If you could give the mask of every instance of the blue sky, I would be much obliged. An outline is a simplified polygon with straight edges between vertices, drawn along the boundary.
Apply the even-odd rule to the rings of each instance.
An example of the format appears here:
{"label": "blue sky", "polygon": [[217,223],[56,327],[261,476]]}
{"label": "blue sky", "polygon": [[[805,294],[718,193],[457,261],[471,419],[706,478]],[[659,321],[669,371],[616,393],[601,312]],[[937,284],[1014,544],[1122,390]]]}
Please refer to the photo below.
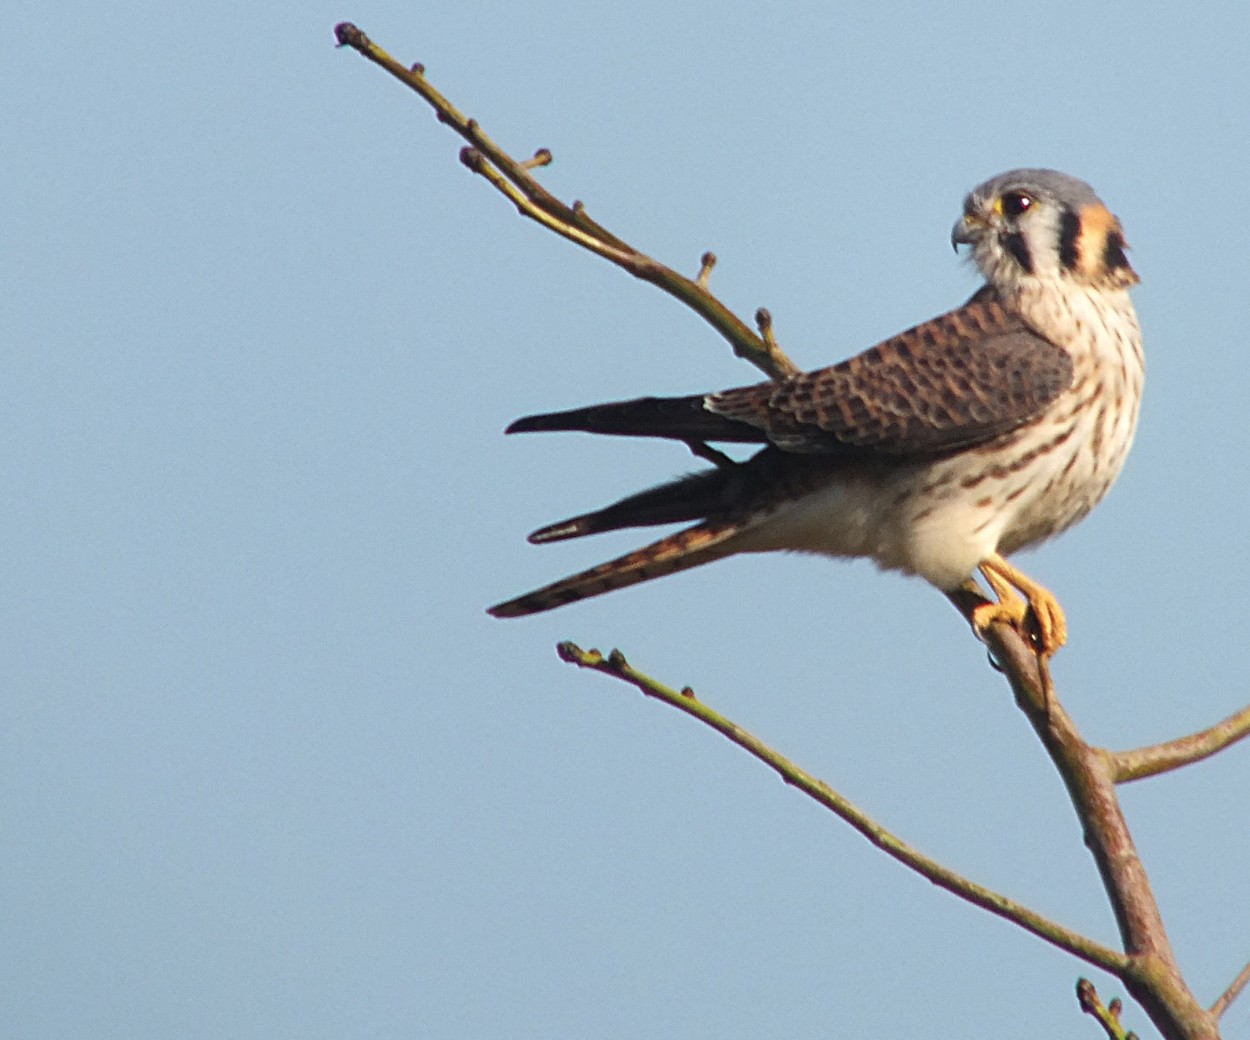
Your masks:
{"label": "blue sky", "polygon": [[[460,142],[394,81],[332,41],[334,23],[350,18],[403,61],[424,61],[431,80],[516,154],[553,148],[543,182],[655,257],[693,273],[705,248],[720,255],[713,286],[743,316],[768,305],[785,348],[806,368],[835,361],[963,300],[978,284],[946,239],[964,191],[991,174],[1021,165],[1056,166],[1091,181],[1126,225],[1149,370],[1139,441],[1115,492],[1084,525],[1024,560],[1066,605],[1073,633],[1054,670],[1064,700],[1091,741],[1126,748],[1199,729],[1245,704],[1247,455],[1245,332],[1250,14],[1243,5],[658,4],[568,4],[18,5],[5,31],[0,275],[0,541],[0,821],[0,1009],[13,1037],[641,1037],[1089,1035],[1070,993],[1082,965],[913,878],[713,734],[618,685],[558,663],[556,641],[622,648],[644,671],[697,692],[951,866],[1111,943],[1116,932],[1063,791],[982,650],[937,592],[864,565],[789,558],[739,559],[526,621],[493,622],[485,606],[635,545],[634,535],[534,549],[527,530],[691,468],[681,448],[563,436],[503,438],[515,415],[606,399],[718,389],[759,378],[677,303],[528,223],[455,161]],[[1125,788],[1123,800],[1191,985],[1211,1001],[1250,955],[1250,831],[1242,825],[1250,752],[1240,747],[1192,770]],[[1227,1037],[1250,1035],[1250,997],[1225,1020]]]}

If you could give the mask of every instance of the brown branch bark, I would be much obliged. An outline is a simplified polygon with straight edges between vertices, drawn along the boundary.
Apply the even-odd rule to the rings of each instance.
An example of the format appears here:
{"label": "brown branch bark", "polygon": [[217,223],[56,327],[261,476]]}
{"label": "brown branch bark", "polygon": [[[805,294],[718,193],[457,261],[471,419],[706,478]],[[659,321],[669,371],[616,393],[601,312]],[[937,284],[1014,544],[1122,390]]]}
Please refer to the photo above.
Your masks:
{"label": "brown branch bark", "polygon": [[[1116,795],[1116,779],[1110,759],[1104,752],[1086,743],[1054,693],[1046,665],[1013,627],[998,623],[987,633],[991,652],[1011,686],[1018,706],[1028,719],[1064,781],[1115,916],[1129,964],[1118,976],[1167,1040],[1218,1040],[1218,1018],[1199,1004],[1185,982],[1171,946],[1161,914]],[[950,596],[952,602],[967,619],[983,599],[972,587]]]}
{"label": "brown branch bark", "polygon": [[1248,962],[1223,994],[1215,1001],[1210,1010],[1211,1014],[1217,1019],[1221,1017],[1238,997],[1250,982],[1250,962]]}
{"label": "brown branch bark", "polygon": [[1250,735],[1250,705],[1218,723],[1202,731],[1170,741],[1129,751],[1107,752],[1117,783],[1126,783],[1156,775],[1198,762],[1213,755]]}

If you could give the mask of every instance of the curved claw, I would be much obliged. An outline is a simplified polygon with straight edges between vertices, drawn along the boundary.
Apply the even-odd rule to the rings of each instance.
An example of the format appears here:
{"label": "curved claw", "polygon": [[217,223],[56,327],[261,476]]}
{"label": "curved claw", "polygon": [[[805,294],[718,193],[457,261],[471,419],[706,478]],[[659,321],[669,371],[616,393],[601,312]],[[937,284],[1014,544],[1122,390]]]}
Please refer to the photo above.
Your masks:
{"label": "curved claw", "polygon": [[1034,639],[1039,655],[1048,659],[1065,644],[1067,639],[1066,617],[1057,599],[1050,591],[1030,579],[1000,556],[996,554],[982,563],[979,568],[998,598],[998,602],[982,604],[973,611],[972,624],[981,637],[990,626],[1003,620],[1019,628],[1031,613],[1036,629]]}

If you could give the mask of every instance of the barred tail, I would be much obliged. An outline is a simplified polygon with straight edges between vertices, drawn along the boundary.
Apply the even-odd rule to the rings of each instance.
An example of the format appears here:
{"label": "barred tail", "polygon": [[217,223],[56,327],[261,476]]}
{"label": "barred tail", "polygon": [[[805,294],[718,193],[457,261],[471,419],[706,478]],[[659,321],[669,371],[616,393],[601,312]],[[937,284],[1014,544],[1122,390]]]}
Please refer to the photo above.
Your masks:
{"label": "barred tail", "polygon": [[732,554],[734,550],[729,543],[740,531],[738,524],[725,520],[704,523],[676,533],[640,549],[522,596],[489,608],[488,614],[500,618],[518,617],[550,610],[564,605],[701,565]]}

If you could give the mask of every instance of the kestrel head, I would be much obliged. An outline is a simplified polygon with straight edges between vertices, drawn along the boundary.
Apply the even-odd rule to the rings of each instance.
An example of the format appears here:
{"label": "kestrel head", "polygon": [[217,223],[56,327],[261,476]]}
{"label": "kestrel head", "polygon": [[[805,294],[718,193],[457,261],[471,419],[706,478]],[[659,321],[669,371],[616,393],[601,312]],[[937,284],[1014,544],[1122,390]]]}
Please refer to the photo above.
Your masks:
{"label": "kestrel head", "polygon": [[973,189],[964,199],[963,214],[952,229],[952,245],[971,245],[971,255],[987,281],[1002,292],[1039,282],[1074,282],[1091,288],[1108,289],[1126,288],[1140,281],[1125,255],[1127,246],[1120,224],[1087,183],[1061,172],[1045,169],[1020,169],[998,175]]}

